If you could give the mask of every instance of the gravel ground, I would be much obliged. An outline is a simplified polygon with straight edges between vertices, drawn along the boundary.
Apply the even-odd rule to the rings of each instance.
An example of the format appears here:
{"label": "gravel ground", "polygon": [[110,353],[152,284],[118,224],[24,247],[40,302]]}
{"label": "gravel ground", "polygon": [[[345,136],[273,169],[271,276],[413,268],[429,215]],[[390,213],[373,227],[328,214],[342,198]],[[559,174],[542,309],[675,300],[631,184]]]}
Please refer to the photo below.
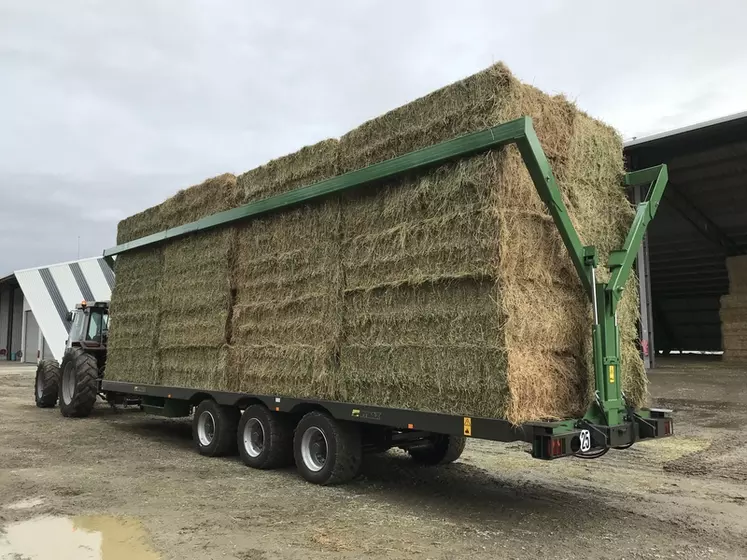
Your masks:
{"label": "gravel ground", "polygon": [[546,463],[530,459],[523,444],[499,444],[471,439],[460,461],[447,467],[417,468],[399,452],[367,457],[361,478],[343,487],[318,487],[302,481],[292,469],[267,472],[248,469],[235,457],[216,459],[202,457],[192,450],[190,421],[160,419],[135,411],[114,412],[102,403],[88,420],[63,419],[57,409],[36,409],[33,400],[33,367],[0,364],[0,527],[39,516],[116,516],[128,523],[142,522],[151,546],[165,559],[213,558],[258,559],[357,558],[503,558],[604,559],[747,558],[747,452],[740,436],[747,435],[747,370],[713,361],[667,361],[650,375],[655,404],[676,409],[676,438],[642,443],[594,461],[563,460]]}

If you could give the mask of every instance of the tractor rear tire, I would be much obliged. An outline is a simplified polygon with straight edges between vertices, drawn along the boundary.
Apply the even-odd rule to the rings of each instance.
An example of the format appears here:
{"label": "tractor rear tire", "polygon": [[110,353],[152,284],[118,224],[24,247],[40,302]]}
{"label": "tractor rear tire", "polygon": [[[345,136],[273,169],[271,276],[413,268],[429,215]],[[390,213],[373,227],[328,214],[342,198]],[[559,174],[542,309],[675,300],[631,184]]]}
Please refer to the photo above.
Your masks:
{"label": "tractor rear tire", "polygon": [[38,363],[35,381],[35,398],[36,406],[40,408],[53,408],[57,404],[59,393],[60,371],[60,366],[56,360],[43,360]]}
{"label": "tractor rear tire", "polygon": [[61,414],[66,417],[85,417],[89,416],[94,407],[98,392],[98,368],[96,358],[79,348],[71,348],[64,356],[61,367],[61,378],[59,386],[59,399]]}
{"label": "tractor rear tire", "polygon": [[407,450],[413,461],[419,464],[431,466],[448,464],[457,460],[461,455],[465,447],[466,442],[466,438],[461,436],[434,434],[420,445],[409,447]]}

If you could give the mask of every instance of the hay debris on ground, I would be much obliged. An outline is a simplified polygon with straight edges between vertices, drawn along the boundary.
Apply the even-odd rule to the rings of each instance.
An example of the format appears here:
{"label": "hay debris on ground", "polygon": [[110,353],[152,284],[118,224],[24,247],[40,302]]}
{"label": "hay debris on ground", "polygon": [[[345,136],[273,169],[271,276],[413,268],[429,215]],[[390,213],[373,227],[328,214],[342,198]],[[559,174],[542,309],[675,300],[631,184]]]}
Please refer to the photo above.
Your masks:
{"label": "hay debris on ground", "polygon": [[[510,146],[449,164],[430,171],[173,242],[155,250],[161,258],[138,270],[160,283],[159,337],[154,343],[159,381],[173,385],[339,400],[508,419],[514,422],[581,415],[590,402],[593,386],[590,341],[591,309],[558,233],[515,147]],[[499,64],[366,123],[342,137],[312,146],[241,175],[236,182],[214,179],[120,223],[120,242],[196,219],[202,215],[283,192],[525,115],[531,116],[557,178],[572,219],[585,243],[597,246],[601,257],[622,244],[633,213],[622,187],[622,145],[616,131],[584,114],[562,96],[552,97],[521,83]],[[619,311],[625,393],[638,406],[646,401],[646,378],[636,345],[638,304],[635,279],[631,279]],[[134,282],[118,272],[115,303],[122,283]],[[119,363],[115,371],[126,378],[127,365]],[[127,349],[127,333],[116,343]],[[113,302],[114,330],[118,323]]]}

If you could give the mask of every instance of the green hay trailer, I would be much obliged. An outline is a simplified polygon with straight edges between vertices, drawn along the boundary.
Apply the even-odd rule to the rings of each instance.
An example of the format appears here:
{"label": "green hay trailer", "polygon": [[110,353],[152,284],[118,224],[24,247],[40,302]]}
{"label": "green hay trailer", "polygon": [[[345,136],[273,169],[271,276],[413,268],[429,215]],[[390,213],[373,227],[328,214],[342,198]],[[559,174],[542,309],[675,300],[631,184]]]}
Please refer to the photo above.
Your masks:
{"label": "green hay trailer", "polygon": [[[125,242],[104,252],[107,259],[162,246],[178,239],[193,239],[227,230],[228,226],[290,212],[301,205],[322,203],[334,196],[380,188],[385,183],[510,145],[516,145],[542,202],[551,216],[594,313],[587,333],[593,353],[594,395],[588,409],[577,417],[548,421],[515,422],[504,418],[471,416],[333,400],[289,396],[285,394],[257,394],[243,390],[211,390],[207,388],[187,388],[176,383],[146,383],[100,379],[99,392],[112,402],[138,398],[147,412],[173,417],[193,415],[193,436],[198,452],[212,457],[238,450],[244,462],[251,467],[269,469],[294,462],[302,476],[313,483],[329,484],[347,481],[357,474],[363,453],[398,447],[407,450],[416,462],[442,465],[458,458],[468,437],[500,441],[524,441],[531,444],[533,457],[546,460],[564,457],[597,458],[611,449],[625,449],[640,440],[673,435],[673,421],[665,410],[638,408],[623,393],[620,331],[617,318],[618,308],[646,228],[655,214],[667,181],[666,165],[626,174],[625,185],[649,184],[647,199],[639,205],[623,246],[606,256],[606,270],[597,277],[598,257],[595,247],[583,245],[572,223],[561,192],[529,117],[522,117],[479,132],[471,133],[284,193],[272,196]],[[548,374],[540,367],[534,373],[538,378]],[[106,368],[117,367],[111,354]],[[409,390],[418,392],[417,382]],[[542,306],[541,297],[533,305]]]}

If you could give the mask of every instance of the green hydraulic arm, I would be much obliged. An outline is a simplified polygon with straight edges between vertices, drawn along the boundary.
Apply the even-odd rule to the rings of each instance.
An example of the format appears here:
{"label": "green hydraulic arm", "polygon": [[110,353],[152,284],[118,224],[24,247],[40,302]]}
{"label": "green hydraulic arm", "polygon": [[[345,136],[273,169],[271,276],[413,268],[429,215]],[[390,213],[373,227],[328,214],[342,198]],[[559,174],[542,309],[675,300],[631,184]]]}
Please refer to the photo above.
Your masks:
{"label": "green hydraulic arm", "polygon": [[617,308],[648,225],[655,215],[663,195],[668,179],[667,165],[662,165],[630,173],[625,176],[625,186],[649,185],[645,200],[638,204],[634,219],[621,249],[610,252],[607,263],[610,273],[610,280],[606,283],[594,282],[595,286],[592,299],[594,311],[594,323],[592,329],[596,395],[596,409],[590,410],[586,417],[590,421],[598,422],[602,421],[609,426],[619,425],[625,417],[628,405],[625,401],[621,386],[620,371],[620,337],[617,319]]}
{"label": "green hydraulic arm", "polygon": [[594,310],[593,340],[596,401],[584,418],[590,423],[614,426],[625,420],[627,407],[619,384],[620,344],[616,316],[617,307],[647,226],[655,214],[667,182],[667,167],[663,165],[626,174],[625,185],[650,184],[646,200],[640,204],[622,249],[610,253],[608,264],[611,274],[609,283],[596,282],[597,255],[594,247],[583,245],[572,223],[562,195],[529,117],[521,118],[482,131],[469,134],[307,186],[205,217],[199,220],[124,243],[105,251],[104,256],[109,262],[115,255],[160,244],[164,242],[302,204],[354,189],[375,188],[383,182],[511,144],[516,144],[540,196],[552,217]]}
{"label": "green hydraulic arm", "polygon": [[638,205],[636,214],[622,249],[610,252],[608,263],[611,275],[609,283],[597,283],[596,276],[598,258],[594,247],[583,245],[570,219],[559,188],[534,130],[530,123],[522,137],[517,140],[517,144],[539,194],[549,211],[573,262],[582,284],[592,303],[594,319],[592,328],[593,358],[595,378],[596,401],[585,417],[590,422],[615,426],[623,421],[627,409],[620,382],[620,343],[617,319],[617,308],[648,225],[655,215],[668,180],[668,174],[666,164],[626,174],[624,181],[626,186],[649,184],[646,199]]}

